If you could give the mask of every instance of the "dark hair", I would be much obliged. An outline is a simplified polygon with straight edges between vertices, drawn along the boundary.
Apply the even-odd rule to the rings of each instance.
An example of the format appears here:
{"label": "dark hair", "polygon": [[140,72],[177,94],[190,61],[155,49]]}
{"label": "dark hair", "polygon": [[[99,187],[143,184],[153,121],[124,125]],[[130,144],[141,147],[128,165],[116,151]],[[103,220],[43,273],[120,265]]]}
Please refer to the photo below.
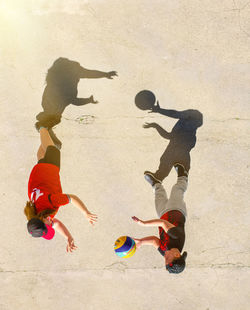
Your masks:
{"label": "dark hair", "polygon": [[187,252],[184,252],[181,256],[181,257],[175,260],[170,264],[166,265],[166,270],[170,271],[168,272],[171,273],[177,273],[175,274],[181,273],[185,268],[185,264],[186,266],[185,260],[187,256]]}
{"label": "dark hair", "polygon": [[43,221],[37,218],[32,218],[32,219],[28,221],[27,226],[28,232],[34,237],[42,237],[44,233],[45,235],[47,232],[47,228]]}

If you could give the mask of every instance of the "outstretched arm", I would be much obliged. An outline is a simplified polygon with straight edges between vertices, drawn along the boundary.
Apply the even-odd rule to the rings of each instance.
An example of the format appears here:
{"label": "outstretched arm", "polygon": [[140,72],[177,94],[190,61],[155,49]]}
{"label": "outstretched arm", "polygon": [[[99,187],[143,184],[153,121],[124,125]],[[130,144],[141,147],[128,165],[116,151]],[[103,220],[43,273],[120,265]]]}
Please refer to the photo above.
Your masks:
{"label": "outstretched arm", "polygon": [[171,137],[171,133],[168,132],[162,128],[159,124],[155,123],[148,123],[146,122],[143,126],[143,128],[155,128],[162,137],[166,139],[170,139]]}
{"label": "outstretched arm", "polygon": [[185,112],[186,111],[179,111],[167,109],[164,109],[160,108],[158,112],[159,113],[166,116],[177,119],[185,119],[187,116]]}
{"label": "outstretched arm", "polygon": [[155,236],[147,236],[149,237],[140,238],[142,239],[133,238],[136,244],[136,246],[138,249],[142,246],[146,245],[150,245],[156,248],[158,248],[160,246],[160,242],[159,238],[158,238]]}
{"label": "outstretched arm", "polygon": [[150,112],[148,113],[156,112],[154,113],[159,113],[161,114],[172,118],[185,120],[194,121],[197,127],[201,126],[203,121],[203,118],[202,113],[197,110],[190,109],[182,111],[173,110],[169,109],[162,109],[160,106],[158,100],[155,105],[152,107]]}
{"label": "outstretched arm", "polygon": [[74,243],[74,240],[68,229],[66,227],[62,222],[55,218],[53,219],[54,225],[55,230],[61,234],[66,240],[67,238],[67,246],[66,248],[67,252],[71,252],[77,248]]}
{"label": "outstretched arm", "polygon": [[159,101],[157,101],[155,105],[152,107],[150,112],[148,113],[156,112],[154,113],[159,113],[163,115],[178,119],[185,118],[186,114],[185,115],[185,111],[180,112],[180,111],[173,110],[167,109],[162,109],[159,104]]}
{"label": "outstretched arm", "polygon": [[81,78],[106,78],[111,79],[114,77],[112,76],[117,76],[117,72],[116,71],[104,72],[96,70],[92,70],[86,69],[82,67],[81,66],[80,77]]}
{"label": "outstretched arm", "polygon": [[71,203],[79,209],[84,215],[89,222],[90,224],[94,225],[94,224],[97,220],[97,215],[91,213],[84,204],[81,200],[80,198],[75,195],[71,194],[68,194],[68,195],[71,199]]}
{"label": "outstretched arm", "polygon": [[162,227],[166,233],[170,228],[177,227],[174,225],[168,221],[161,219],[156,219],[145,221],[141,220],[138,218],[134,216],[131,218],[140,225],[145,226],[155,226]]}

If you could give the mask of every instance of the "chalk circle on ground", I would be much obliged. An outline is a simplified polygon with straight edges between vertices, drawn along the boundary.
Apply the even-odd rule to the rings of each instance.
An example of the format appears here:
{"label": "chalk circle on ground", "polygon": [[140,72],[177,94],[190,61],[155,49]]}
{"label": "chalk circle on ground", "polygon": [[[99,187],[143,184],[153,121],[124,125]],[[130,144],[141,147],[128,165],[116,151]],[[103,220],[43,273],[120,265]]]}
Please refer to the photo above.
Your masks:
{"label": "chalk circle on ground", "polygon": [[148,90],[141,90],[135,97],[135,104],[139,109],[144,110],[150,110],[154,106],[156,99],[154,93]]}
{"label": "chalk circle on ground", "polygon": [[95,119],[95,116],[91,115],[82,115],[78,117],[74,120],[78,123],[81,124],[90,124],[94,123]]}

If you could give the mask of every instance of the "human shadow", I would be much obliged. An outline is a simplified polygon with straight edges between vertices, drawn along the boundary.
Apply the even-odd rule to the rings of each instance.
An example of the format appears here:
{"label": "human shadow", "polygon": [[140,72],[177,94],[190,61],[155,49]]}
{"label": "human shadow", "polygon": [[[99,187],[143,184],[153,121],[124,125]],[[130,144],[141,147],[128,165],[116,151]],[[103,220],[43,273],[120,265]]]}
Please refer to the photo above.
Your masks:
{"label": "human shadow", "polygon": [[53,134],[52,127],[59,123],[60,123],[62,114],[67,106],[71,104],[78,106],[82,106],[90,103],[95,104],[99,103],[94,99],[93,95],[87,98],[78,98],[77,96],[78,92],[77,87],[80,80],[85,78],[90,79],[104,78],[113,79],[113,76],[117,76],[116,71],[105,72],[94,70],[90,70],[83,67],[77,61],[68,60],[70,59],[59,57],[48,70],[46,77],[46,86],[43,93],[42,100],[42,105],[43,111],[39,113],[36,117],[38,121],[35,125],[38,130],[41,126],[50,128],[50,133]]}
{"label": "human shadow", "polygon": [[157,179],[161,181],[168,176],[173,166],[178,163],[184,166],[187,172],[190,170],[190,161],[191,163],[190,153],[191,149],[195,147],[196,141],[196,134],[197,128],[201,127],[203,123],[203,116],[201,112],[197,110],[191,109],[181,111],[166,109],[161,108],[158,101],[151,104],[150,111],[152,113],[156,113],[176,119],[178,119],[171,132],[168,132],[164,129],[157,123],[146,123],[142,126],[145,128],[155,128],[162,138],[169,140],[169,144],[161,157],[159,166],[156,172],[151,174]]}

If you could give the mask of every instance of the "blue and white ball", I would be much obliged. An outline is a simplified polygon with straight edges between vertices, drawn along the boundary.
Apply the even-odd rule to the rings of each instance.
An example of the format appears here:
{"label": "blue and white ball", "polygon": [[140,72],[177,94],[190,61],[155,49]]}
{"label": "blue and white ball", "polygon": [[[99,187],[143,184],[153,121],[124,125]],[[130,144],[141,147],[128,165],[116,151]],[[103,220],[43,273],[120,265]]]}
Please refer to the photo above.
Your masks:
{"label": "blue and white ball", "polygon": [[136,250],[136,244],[134,240],[131,237],[127,236],[121,236],[115,241],[114,248],[116,255],[122,258],[127,258],[133,256]]}

